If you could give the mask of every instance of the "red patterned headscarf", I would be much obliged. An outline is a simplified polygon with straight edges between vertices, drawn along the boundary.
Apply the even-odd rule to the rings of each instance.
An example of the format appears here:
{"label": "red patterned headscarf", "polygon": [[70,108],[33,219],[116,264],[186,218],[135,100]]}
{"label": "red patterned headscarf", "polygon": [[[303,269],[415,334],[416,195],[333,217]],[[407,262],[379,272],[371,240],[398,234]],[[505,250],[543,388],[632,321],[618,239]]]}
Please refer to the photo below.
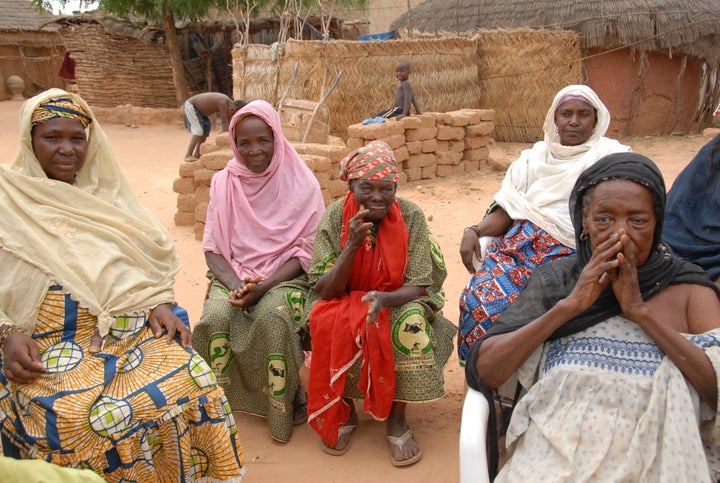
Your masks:
{"label": "red patterned headscarf", "polygon": [[385,141],[375,140],[362,147],[355,150],[348,154],[339,164],[340,180],[347,181],[358,179],[390,181],[396,184],[399,178],[397,161],[395,159],[393,150]]}

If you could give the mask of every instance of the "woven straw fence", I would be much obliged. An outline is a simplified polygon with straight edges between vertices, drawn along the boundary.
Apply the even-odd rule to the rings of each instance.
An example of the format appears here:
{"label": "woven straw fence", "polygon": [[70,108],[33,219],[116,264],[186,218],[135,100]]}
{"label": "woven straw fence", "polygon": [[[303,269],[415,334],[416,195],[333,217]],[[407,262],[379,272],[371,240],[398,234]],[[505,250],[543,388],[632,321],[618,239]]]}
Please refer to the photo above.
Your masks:
{"label": "woven straw fence", "polygon": [[[533,142],[543,138],[542,127],[549,107],[557,91],[569,84],[583,83],[581,43],[579,35],[575,31],[522,29],[494,29],[459,34],[470,38],[477,47],[478,80],[480,89],[480,108],[496,110],[494,138],[499,141],[512,142]],[[436,38],[436,34],[421,32],[412,32],[413,38]],[[452,37],[458,34],[440,32],[439,36]],[[411,34],[401,29],[400,34],[404,37]]]}
{"label": "woven straw fence", "polygon": [[[394,74],[396,61],[403,59],[408,60],[411,67],[410,80],[422,112],[438,111],[443,112],[463,108],[478,108],[479,94],[474,44],[466,39],[455,38],[438,40],[382,41],[369,42],[351,41],[288,41],[277,61],[267,57],[262,60],[250,60],[250,51],[245,55],[238,46],[233,49],[235,96],[248,100],[261,98],[275,104],[281,99],[304,99],[318,102],[327,93],[342,71],[336,86],[323,103],[330,111],[330,134],[344,138],[347,127],[392,106],[398,82]],[[279,66],[277,82],[273,82],[274,73],[268,66],[273,63]],[[291,84],[296,65],[297,75]],[[244,66],[237,62],[244,57]]]}
{"label": "woven straw fence", "polygon": [[[517,29],[484,31],[465,36],[445,35],[438,37],[415,33],[413,39],[365,42],[351,41],[289,41],[274,61],[271,48],[266,46],[234,47],[233,52],[235,98],[250,100],[262,98],[277,106],[280,99],[303,99],[318,101],[328,92],[342,70],[342,76],[323,104],[330,110],[330,134],[345,138],[347,127],[392,106],[398,82],[394,75],[395,63],[401,59],[408,60],[411,66],[410,80],[422,112],[444,112],[465,108],[495,109],[497,115],[493,137],[500,141],[519,142],[532,142],[542,138],[542,125],[548,108],[556,92],[566,85],[582,83],[580,40],[578,35],[572,31]],[[296,64],[297,76],[291,83]]]}
{"label": "woven straw fence", "polygon": [[480,74],[481,108],[494,109],[496,113],[494,138],[499,141],[520,142],[533,142],[543,138],[542,127],[549,107],[557,91],[570,84],[579,84],[583,83],[582,60],[579,35],[572,31],[523,29],[519,30],[495,30],[481,31],[472,38],[478,45],[477,60]]}
{"label": "woven straw fence", "polygon": [[77,61],[76,74],[79,92],[89,104],[107,107],[129,104],[146,107],[167,108],[177,107],[169,57],[164,45],[156,43],[147,43],[131,37],[110,35],[101,26],[90,24],[83,24],[72,29],[62,30],[62,36],[66,49],[72,52],[72,57]]}
{"label": "woven straw fence", "polygon": [[233,97],[248,102],[253,100],[262,99],[274,105],[277,100],[277,83],[278,63],[273,54],[272,46],[257,44],[237,45],[232,49],[233,71]]}

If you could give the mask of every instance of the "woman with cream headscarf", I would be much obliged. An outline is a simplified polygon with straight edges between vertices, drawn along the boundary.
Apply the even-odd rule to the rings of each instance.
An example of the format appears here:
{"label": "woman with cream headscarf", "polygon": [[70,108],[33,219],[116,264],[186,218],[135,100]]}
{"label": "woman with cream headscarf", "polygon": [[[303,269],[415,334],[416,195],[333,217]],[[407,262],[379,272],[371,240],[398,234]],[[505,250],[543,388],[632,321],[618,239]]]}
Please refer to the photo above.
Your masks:
{"label": "woman with cream headscarf", "polygon": [[[590,87],[582,85],[569,85],[557,93],[547,114],[544,124],[544,140],[523,151],[518,159],[510,165],[500,189],[482,221],[465,229],[460,250],[462,262],[473,276],[461,295],[458,347],[460,361],[463,366],[469,347],[491,327],[493,322],[515,299],[531,273],[539,266],[551,260],[568,256],[575,251],[573,229],[567,205],[571,188],[580,173],[606,154],[629,151],[630,148],[604,136],[610,123],[610,115],[606,107]],[[481,258],[478,237],[495,237],[489,244],[481,265],[476,269],[473,264],[474,257]]]}
{"label": "woman with cream headscarf", "polygon": [[325,209],[318,181],[282,133],[279,115],[268,102],[258,100],[249,103],[236,113],[230,121],[229,136],[234,157],[212,180],[203,241],[203,246],[211,280],[201,319],[194,330],[193,343],[211,366],[227,395],[233,410],[267,417],[271,436],[281,442],[288,442],[294,425],[303,424],[307,419],[306,394],[300,383],[299,370],[303,362],[301,322],[308,286],[305,272],[309,267],[317,225]]}
{"label": "woman with cream headscarf", "polygon": [[[0,266],[4,267],[0,285],[0,347],[3,361],[0,379],[0,425],[5,455],[46,460],[63,466],[91,468],[109,481],[156,481],[206,477],[221,481],[240,481],[243,462],[236,429],[224,395],[207,364],[189,346],[191,335],[174,303],[173,282],[180,265],[171,238],[156,218],[137,200],[89,106],[79,96],[54,88],[26,101],[20,114],[21,148],[11,165],[0,165]],[[201,453],[203,465],[196,464]]]}

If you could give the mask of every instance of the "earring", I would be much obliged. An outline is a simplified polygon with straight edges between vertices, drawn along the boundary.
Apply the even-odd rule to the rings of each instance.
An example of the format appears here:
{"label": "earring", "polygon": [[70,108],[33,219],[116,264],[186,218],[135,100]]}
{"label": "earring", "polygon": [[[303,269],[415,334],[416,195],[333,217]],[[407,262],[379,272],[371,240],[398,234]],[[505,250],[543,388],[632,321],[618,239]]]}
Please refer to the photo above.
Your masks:
{"label": "earring", "polygon": [[554,128],[554,133],[558,134],[556,133],[558,133],[558,128],[556,124]]}
{"label": "earring", "polygon": [[587,232],[583,231],[580,236],[580,240],[582,241],[586,241],[588,238]]}

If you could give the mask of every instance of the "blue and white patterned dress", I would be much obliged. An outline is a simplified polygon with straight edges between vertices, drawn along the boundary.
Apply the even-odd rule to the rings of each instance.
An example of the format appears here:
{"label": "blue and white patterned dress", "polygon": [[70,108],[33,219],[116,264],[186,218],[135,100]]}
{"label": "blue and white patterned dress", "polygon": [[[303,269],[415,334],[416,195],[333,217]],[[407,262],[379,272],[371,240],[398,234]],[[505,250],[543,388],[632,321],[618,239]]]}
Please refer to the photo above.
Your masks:
{"label": "blue and white patterned dress", "polygon": [[[545,343],[519,370],[519,377],[527,386],[539,370],[539,378],[516,406],[507,435],[507,443],[513,454],[495,481],[658,481],[704,481],[717,480],[717,472],[710,469],[717,460],[717,445],[708,441],[704,450],[698,420],[709,437],[716,432],[715,422],[719,419],[703,404],[706,411],[698,411],[698,397],[679,370],[637,324],[617,316],[573,335]],[[720,328],[703,334],[686,337],[705,351],[716,370],[720,373]]]}

